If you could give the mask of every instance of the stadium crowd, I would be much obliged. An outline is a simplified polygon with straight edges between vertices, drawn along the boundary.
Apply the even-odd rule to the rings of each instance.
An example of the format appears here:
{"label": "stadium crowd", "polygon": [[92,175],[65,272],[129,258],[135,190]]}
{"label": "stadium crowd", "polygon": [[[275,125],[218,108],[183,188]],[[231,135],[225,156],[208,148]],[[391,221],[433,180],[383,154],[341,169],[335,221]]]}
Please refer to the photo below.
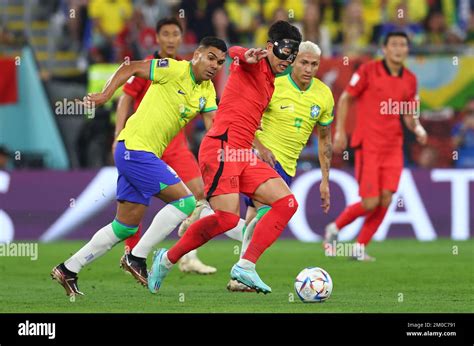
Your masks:
{"label": "stadium crowd", "polygon": [[[86,66],[103,63],[121,63],[125,59],[138,60],[156,51],[155,27],[158,20],[168,16],[176,16],[184,29],[183,41],[180,51],[185,59],[203,37],[211,35],[221,38],[229,45],[236,44],[249,47],[265,45],[268,26],[280,19],[289,21],[300,29],[304,40],[313,41],[321,47],[323,58],[340,57],[354,58],[377,55],[379,46],[386,33],[395,30],[404,31],[410,36],[411,53],[436,54],[445,54],[450,51],[471,54],[474,46],[474,0],[468,0],[304,0],[114,0],[38,0],[45,13],[53,13],[68,40],[65,44],[80,52],[82,57],[86,57]],[[430,136],[428,146],[420,147],[408,132],[405,153],[407,166],[434,167],[474,167],[473,111],[474,101],[469,101],[462,110],[449,111],[445,117],[432,110],[432,119],[428,116],[422,117],[422,121]],[[101,137],[100,143],[112,142],[113,134],[114,104],[103,116],[96,119],[93,126],[88,122],[78,143],[80,162],[81,167],[95,167],[112,163],[109,145],[100,144],[104,152],[99,154],[96,150],[84,150],[86,143],[94,143],[94,138]],[[310,168],[318,164],[317,155],[317,136],[313,136],[302,155],[301,168]],[[196,119],[187,134],[195,153],[204,129],[203,122]],[[335,159],[334,167],[345,167],[354,162]],[[455,152],[463,156],[462,160],[453,159]],[[104,140],[103,131],[108,135]]]}

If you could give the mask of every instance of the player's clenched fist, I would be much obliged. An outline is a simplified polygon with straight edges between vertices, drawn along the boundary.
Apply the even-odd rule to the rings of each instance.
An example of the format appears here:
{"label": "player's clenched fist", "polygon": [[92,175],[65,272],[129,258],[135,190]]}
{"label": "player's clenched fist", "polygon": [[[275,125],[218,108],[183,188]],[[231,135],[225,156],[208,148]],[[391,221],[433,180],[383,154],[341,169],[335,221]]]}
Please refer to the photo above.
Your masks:
{"label": "player's clenched fist", "polygon": [[268,52],[265,50],[261,48],[251,48],[246,51],[244,55],[245,58],[247,63],[251,64],[255,64],[256,63],[267,56]]}

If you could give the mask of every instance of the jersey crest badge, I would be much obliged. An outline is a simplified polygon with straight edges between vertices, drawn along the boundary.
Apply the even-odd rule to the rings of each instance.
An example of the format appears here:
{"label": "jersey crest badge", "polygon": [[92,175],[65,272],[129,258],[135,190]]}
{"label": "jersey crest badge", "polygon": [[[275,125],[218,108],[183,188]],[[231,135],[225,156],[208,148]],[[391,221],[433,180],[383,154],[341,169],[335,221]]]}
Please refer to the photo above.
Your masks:
{"label": "jersey crest badge", "polygon": [[315,118],[315,117],[319,116],[320,112],[320,108],[321,109],[318,105],[312,105],[311,108],[310,114],[311,118]]}
{"label": "jersey crest badge", "polygon": [[204,108],[206,103],[206,98],[204,97],[200,97],[199,100],[199,109],[201,112]]}

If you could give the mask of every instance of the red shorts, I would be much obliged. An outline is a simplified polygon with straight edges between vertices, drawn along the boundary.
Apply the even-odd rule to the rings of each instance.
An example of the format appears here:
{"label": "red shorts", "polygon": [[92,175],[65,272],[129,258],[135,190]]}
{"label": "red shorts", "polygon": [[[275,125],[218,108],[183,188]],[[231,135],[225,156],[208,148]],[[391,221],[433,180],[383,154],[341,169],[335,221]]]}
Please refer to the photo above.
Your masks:
{"label": "red shorts", "polygon": [[206,136],[201,143],[199,154],[199,163],[205,186],[205,192],[207,198],[218,195],[241,192],[252,198],[255,191],[261,184],[272,178],[281,178],[277,172],[266,163],[257,158],[251,149],[234,148],[228,145],[226,141],[220,138]]}
{"label": "red shorts", "polygon": [[401,149],[386,151],[374,151],[360,148],[355,150],[355,175],[359,185],[359,194],[362,198],[375,197],[381,195],[382,190],[386,190],[394,192],[397,190],[400,178],[403,168],[403,153]]}
{"label": "red shorts", "polygon": [[167,164],[174,169],[182,181],[186,183],[193,179],[201,177],[201,174],[198,163],[194,155],[190,150],[184,133],[181,130],[170,143],[164,152],[161,158]]}

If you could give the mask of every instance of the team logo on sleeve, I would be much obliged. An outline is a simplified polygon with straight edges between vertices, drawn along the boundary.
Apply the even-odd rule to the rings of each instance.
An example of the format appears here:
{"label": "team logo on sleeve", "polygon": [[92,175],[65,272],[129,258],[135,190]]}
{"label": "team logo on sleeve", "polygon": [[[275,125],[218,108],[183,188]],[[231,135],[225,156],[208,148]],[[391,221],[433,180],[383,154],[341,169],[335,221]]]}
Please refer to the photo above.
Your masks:
{"label": "team logo on sleeve", "polygon": [[311,108],[310,114],[311,118],[315,118],[315,117],[319,116],[321,108],[317,105],[312,105]]}
{"label": "team logo on sleeve", "polygon": [[360,77],[358,73],[357,72],[353,74],[349,83],[350,86],[354,87],[360,79]]}
{"label": "team logo on sleeve", "polygon": [[201,112],[204,108],[206,103],[206,98],[204,97],[200,97],[199,100],[199,109]]}
{"label": "team logo on sleeve", "polygon": [[169,65],[169,60],[167,59],[159,59],[157,65],[157,67],[163,68],[164,67],[168,67]]}

